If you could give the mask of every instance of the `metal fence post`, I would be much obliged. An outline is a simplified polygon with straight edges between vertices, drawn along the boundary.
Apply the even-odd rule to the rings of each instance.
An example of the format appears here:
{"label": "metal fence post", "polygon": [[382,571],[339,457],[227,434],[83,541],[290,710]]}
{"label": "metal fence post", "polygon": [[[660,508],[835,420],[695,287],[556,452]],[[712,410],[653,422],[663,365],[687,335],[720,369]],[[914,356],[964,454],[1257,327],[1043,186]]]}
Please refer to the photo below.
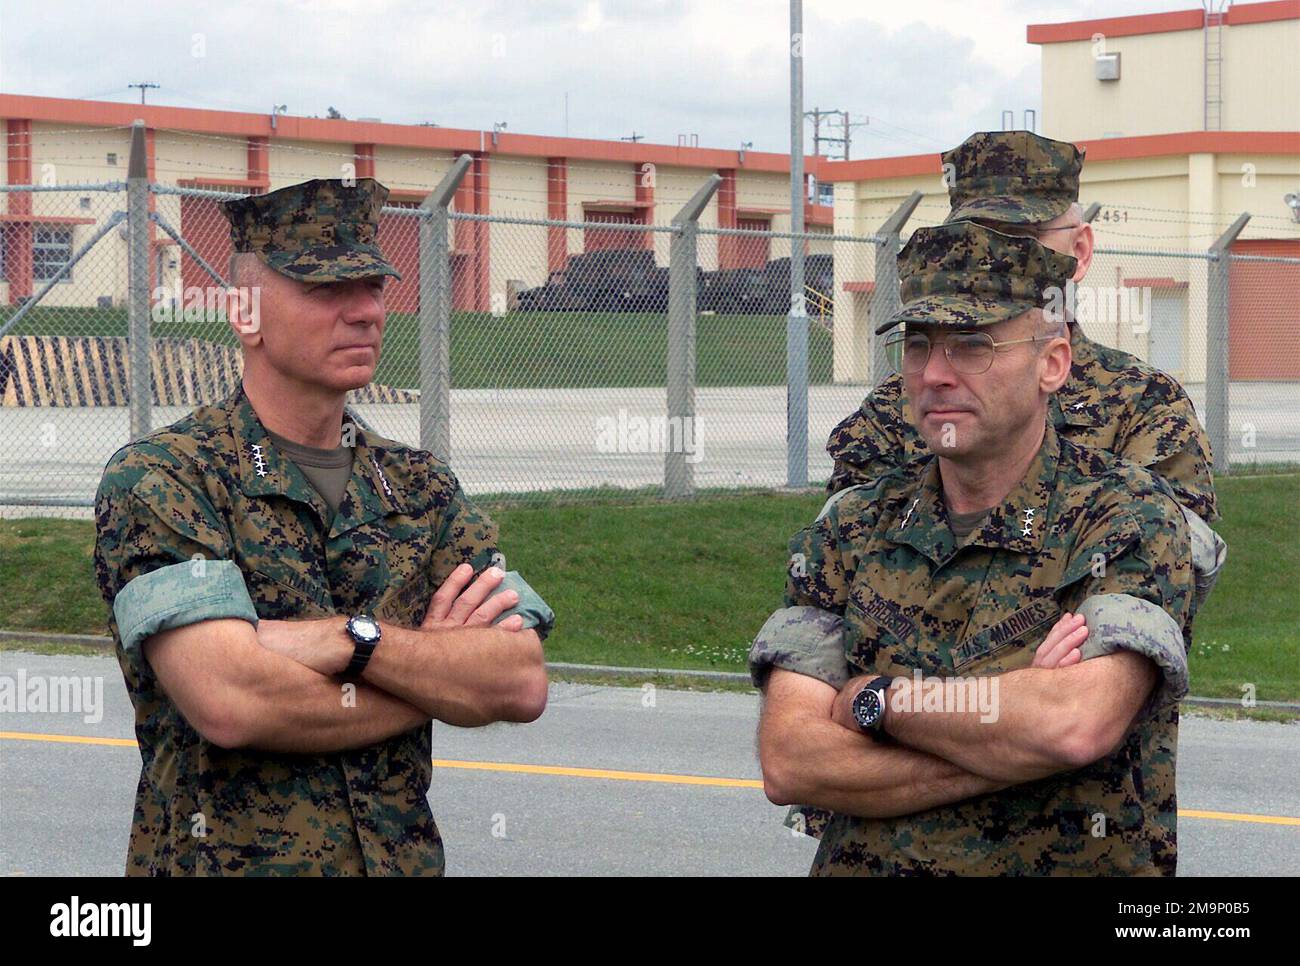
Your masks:
{"label": "metal fence post", "polygon": [[462,154],[420,207],[425,214],[419,221],[419,305],[417,315],[420,401],[419,406],[419,446],[444,460],[450,460],[450,330],[452,295],[451,261],[448,206],[472,161],[470,154]]}
{"label": "metal fence post", "polygon": [[[808,443],[809,397],[808,354],[809,323],[802,289],[797,295],[791,294],[791,309],[786,319],[787,379],[786,433],[787,451],[786,486],[792,488],[806,487],[808,483]],[[798,277],[802,286],[803,272],[795,266],[796,259],[792,253],[792,278]],[[803,238],[792,238],[792,249],[804,246]]]}
{"label": "metal fence post", "polygon": [[1207,265],[1206,418],[1206,427],[1213,455],[1213,472],[1221,474],[1229,471],[1229,371],[1230,247],[1250,219],[1250,213],[1242,213],[1209,249]]}
{"label": "metal fence post", "polygon": [[127,183],[128,256],[128,352],[130,377],[129,398],[129,440],[134,441],[146,435],[151,427],[152,383],[150,327],[150,303],[149,188],[144,120],[136,120],[133,124]]}
{"label": "metal fence post", "polygon": [[918,189],[912,193],[881,226],[877,233],[875,281],[870,303],[870,378],[873,386],[879,384],[892,373],[884,353],[884,338],[876,335],[876,329],[901,306],[901,302],[897,269],[897,255],[901,246],[900,232],[924,196]]}
{"label": "metal fence post", "polygon": [[803,52],[802,0],[791,0],[789,5],[790,27],[790,110],[791,234],[790,279],[790,304],[786,328],[787,395],[786,416],[787,468],[786,485],[791,488],[803,488],[808,484],[808,349],[809,329],[805,297],[805,240],[801,236],[805,229],[804,210],[807,200],[803,160]]}
{"label": "metal fence post", "polygon": [[[699,439],[695,417],[697,279],[697,240],[698,218],[722,182],[721,176],[715,174],[709,177],[672,219],[675,230],[670,241],[666,387],[668,427],[678,426],[677,441],[683,443],[689,426],[692,439]],[[684,446],[668,446],[665,453],[664,476],[664,491],[667,498],[686,498],[694,495],[694,466],[688,462]]]}

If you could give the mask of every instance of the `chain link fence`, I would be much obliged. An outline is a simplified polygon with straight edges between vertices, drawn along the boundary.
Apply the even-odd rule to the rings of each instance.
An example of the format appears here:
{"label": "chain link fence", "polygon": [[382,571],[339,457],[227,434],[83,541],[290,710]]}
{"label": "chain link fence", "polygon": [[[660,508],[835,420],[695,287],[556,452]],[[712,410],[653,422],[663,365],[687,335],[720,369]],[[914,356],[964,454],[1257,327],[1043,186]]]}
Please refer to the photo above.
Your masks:
{"label": "chain link fence", "polygon": [[1181,252],[1097,248],[1086,278],[1076,287],[1074,312],[1085,333],[1097,342],[1126,351],[1175,378],[1189,394],[1211,439],[1217,473],[1249,465],[1300,463],[1300,258],[1239,254],[1217,250]]}
{"label": "chain link fence", "polygon": [[[829,477],[826,435],[887,372],[872,324],[898,305],[895,257],[908,206],[873,236],[775,232],[699,223],[717,183],[711,179],[666,225],[618,212],[591,211],[579,222],[451,211],[465,157],[422,203],[389,204],[382,212],[380,244],[404,277],[387,288],[384,352],[372,385],[352,394],[351,406],[375,432],[446,457],[473,495],[502,496],[640,490],[677,497],[705,488],[803,486]],[[121,183],[4,187],[9,217],[1,223],[4,299],[0,311],[0,507],[89,506],[106,459],[127,441],[235,390],[242,370],[238,344],[226,321],[223,295],[231,248],[220,201],[236,193],[153,183],[137,176]],[[1100,249],[1077,295],[1076,313],[1088,336],[1146,359],[1184,383],[1211,434],[1219,472],[1243,463],[1300,462],[1300,259],[1227,253]],[[805,253],[803,304],[792,312],[791,255],[796,245]]]}

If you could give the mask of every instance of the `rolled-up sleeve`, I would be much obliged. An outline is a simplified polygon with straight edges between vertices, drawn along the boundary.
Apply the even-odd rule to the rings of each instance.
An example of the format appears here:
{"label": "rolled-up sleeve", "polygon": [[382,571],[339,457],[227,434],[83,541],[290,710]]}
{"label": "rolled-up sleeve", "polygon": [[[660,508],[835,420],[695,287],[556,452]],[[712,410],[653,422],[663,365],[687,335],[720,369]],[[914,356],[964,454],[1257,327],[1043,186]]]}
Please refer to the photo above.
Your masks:
{"label": "rolled-up sleeve", "polygon": [[213,619],[242,619],[256,626],[258,617],[241,572],[233,561],[211,561],[199,558],[188,562],[174,564],[139,575],[126,584],[113,600],[112,607],[123,649],[128,652],[138,649],[142,641],[161,631],[174,629]]}
{"label": "rolled-up sleeve", "polygon": [[514,606],[500,615],[493,623],[500,623],[509,617],[517,615],[523,617],[523,627],[535,629],[540,637],[544,640],[553,628],[555,619],[554,612],[545,601],[524,579],[517,571],[508,571],[502,582],[488,597],[510,590],[518,594],[519,600]]}
{"label": "rolled-up sleeve", "polygon": [[756,636],[749,655],[749,669],[754,685],[762,689],[773,667],[813,677],[840,690],[852,676],[845,655],[843,636],[844,618],[832,612],[809,606],[795,606],[776,610],[766,621]]}
{"label": "rolled-up sleeve", "polygon": [[1089,635],[1081,651],[1084,660],[1124,650],[1140,654],[1154,662],[1162,673],[1162,681],[1150,700],[1152,708],[1176,702],[1187,694],[1189,685],[1188,662],[1181,628],[1167,612],[1155,604],[1128,594],[1102,594],[1088,597],[1079,605],[1077,613],[1084,616]]}
{"label": "rolled-up sleeve", "polygon": [[126,660],[139,664],[139,643],[155,632],[205,619],[227,617],[256,620],[243,579],[232,560],[233,546],[226,526],[200,486],[187,483],[181,466],[168,464],[169,458],[140,449],[127,449],[110,461],[97,494],[95,564],[99,592],[110,608],[111,622]]}

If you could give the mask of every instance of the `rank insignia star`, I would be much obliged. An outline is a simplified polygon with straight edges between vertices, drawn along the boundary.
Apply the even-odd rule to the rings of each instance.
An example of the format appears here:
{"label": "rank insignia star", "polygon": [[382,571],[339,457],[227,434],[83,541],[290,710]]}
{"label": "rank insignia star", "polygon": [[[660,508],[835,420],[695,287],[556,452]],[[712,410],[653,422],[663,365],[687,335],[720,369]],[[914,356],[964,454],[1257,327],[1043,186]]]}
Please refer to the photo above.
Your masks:
{"label": "rank insignia star", "polygon": [[258,476],[263,477],[267,477],[267,465],[261,446],[257,444],[250,444],[251,458],[253,462]]}
{"label": "rank insignia star", "polygon": [[1025,509],[1022,525],[1021,535],[1025,537],[1032,537],[1032,530],[1035,508],[1030,507]]}

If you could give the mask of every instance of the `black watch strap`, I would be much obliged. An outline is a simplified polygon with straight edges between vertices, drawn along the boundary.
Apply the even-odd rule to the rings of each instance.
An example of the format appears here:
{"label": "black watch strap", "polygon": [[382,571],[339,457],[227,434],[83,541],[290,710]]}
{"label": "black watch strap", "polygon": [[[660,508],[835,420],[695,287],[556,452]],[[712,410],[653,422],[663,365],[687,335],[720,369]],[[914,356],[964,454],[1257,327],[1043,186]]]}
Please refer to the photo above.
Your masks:
{"label": "black watch strap", "polygon": [[886,691],[895,679],[893,676],[881,675],[868,682],[866,688],[879,691]]}
{"label": "black watch strap", "polygon": [[356,679],[361,676],[371,657],[379,641],[370,642],[354,642],[354,650],[353,655],[348,665],[343,672],[344,676],[350,679]]}
{"label": "black watch strap", "polygon": [[[344,678],[358,679],[368,664],[381,638],[381,634],[377,621],[367,615],[360,615],[349,620],[345,628],[354,645],[353,655],[343,673]],[[373,635],[362,634],[353,623],[363,621],[373,626]]]}

